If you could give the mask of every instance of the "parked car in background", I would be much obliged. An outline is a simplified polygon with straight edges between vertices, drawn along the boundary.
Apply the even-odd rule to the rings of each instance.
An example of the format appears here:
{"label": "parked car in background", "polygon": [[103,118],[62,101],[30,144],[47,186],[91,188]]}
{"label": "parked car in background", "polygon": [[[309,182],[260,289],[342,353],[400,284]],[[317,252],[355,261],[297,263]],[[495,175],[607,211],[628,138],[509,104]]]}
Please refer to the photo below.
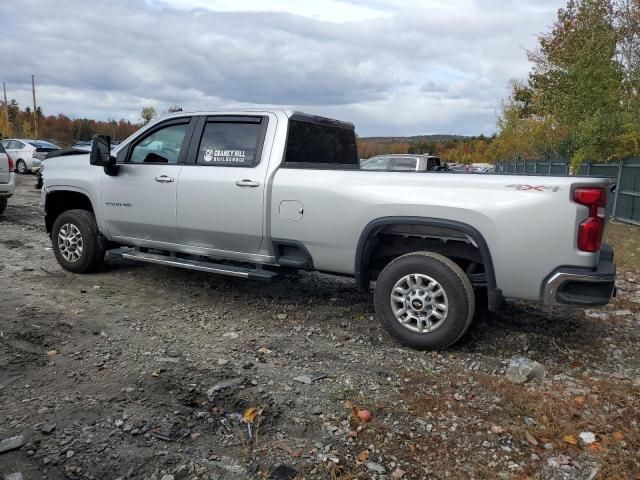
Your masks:
{"label": "parked car in background", "polygon": [[77,150],[81,150],[85,152],[90,152],[92,147],[92,141],[79,141],[72,145],[71,149]]}
{"label": "parked car in background", "polygon": [[391,171],[412,171],[423,172],[437,170],[442,170],[441,162],[439,157],[426,154],[424,155],[398,154],[392,154],[388,155],[381,155],[369,158],[361,162],[361,170],[368,170]]}
{"label": "parked car in background", "polygon": [[0,214],[3,213],[7,206],[8,198],[12,196],[15,190],[15,177],[13,159],[7,153],[0,142]]}
{"label": "parked car in background", "polygon": [[43,140],[19,139],[6,139],[1,142],[7,153],[11,156],[15,163],[15,168],[18,173],[23,174],[37,172],[40,167],[42,161],[49,152],[61,149],[57,145]]}

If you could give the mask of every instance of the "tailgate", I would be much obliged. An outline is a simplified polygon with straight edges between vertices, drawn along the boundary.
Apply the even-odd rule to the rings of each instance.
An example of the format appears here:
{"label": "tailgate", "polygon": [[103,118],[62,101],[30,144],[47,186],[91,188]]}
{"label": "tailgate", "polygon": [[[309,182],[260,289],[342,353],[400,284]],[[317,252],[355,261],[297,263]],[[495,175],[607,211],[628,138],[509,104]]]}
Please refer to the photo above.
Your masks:
{"label": "tailgate", "polygon": [[8,183],[10,179],[10,175],[8,157],[0,143],[0,183]]}

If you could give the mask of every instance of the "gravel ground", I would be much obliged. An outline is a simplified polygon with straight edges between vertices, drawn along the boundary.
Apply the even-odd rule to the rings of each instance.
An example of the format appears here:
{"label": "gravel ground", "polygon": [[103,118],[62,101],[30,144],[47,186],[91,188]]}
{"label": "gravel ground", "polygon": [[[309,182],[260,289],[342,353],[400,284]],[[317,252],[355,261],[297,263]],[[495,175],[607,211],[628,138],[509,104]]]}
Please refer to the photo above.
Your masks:
{"label": "gravel ground", "polygon": [[[498,314],[479,314],[462,342],[446,352],[422,352],[400,347],[375,321],[371,295],[359,293],[350,281],[325,275],[303,273],[269,284],[110,259],[100,273],[81,276],[65,272],[56,264],[43,225],[34,176],[21,176],[16,194],[0,221],[0,440],[22,436],[0,458],[0,477],[20,472],[23,479],[223,479],[288,478],[422,478],[581,479],[640,478],[640,355],[640,273],[629,268],[619,273],[618,299],[601,310],[548,309],[531,303],[508,303]],[[511,357],[521,354],[544,365],[546,377],[515,385],[505,375]]]}

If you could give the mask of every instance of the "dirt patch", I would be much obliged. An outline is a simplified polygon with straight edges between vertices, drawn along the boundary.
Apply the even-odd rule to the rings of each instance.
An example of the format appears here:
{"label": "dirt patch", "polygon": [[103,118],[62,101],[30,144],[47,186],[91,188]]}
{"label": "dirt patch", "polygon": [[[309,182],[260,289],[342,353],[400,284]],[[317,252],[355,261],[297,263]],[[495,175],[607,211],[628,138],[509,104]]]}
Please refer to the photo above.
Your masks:
{"label": "dirt patch", "polygon": [[[420,352],[400,347],[375,321],[371,295],[358,292],[350,280],[307,272],[268,284],[109,259],[99,273],[79,277],[61,270],[55,262],[37,205],[40,193],[32,188],[36,177],[20,175],[18,190],[0,221],[0,437],[25,436],[22,448],[0,454],[0,477],[20,470],[25,478],[72,479],[134,478],[217,479],[268,478],[281,462],[298,471],[298,478],[391,478],[405,471],[404,478],[544,479],[633,478],[639,473],[640,349],[640,273],[627,261],[620,270],[617,300],[605,309],[594,310],[551,309],[524,302],[508,303],[500,313],[478,315],[461,343],[446,352]],[[511,356],[524,355],[545,365],[546,379],[519,385],[509,384],[504,375]],[[365,424],[354,415],[354,408],[370,409],[374,418]],[[309,385],[294,378],[315,373],[326,375]],[[637,244],[626,240],[619,245],[618,259]],[[637,234],[616,225],[618,238]],[[579,434],[593,432],[595,442],[586,444]]]}

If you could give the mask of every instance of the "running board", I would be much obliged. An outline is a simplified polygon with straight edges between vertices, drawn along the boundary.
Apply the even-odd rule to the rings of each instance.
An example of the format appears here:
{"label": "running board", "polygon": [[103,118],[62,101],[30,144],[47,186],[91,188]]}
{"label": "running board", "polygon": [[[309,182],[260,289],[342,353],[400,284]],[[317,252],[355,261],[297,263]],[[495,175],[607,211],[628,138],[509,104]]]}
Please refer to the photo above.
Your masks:
{"label": "running board", "polygon": [[117,257],[150,263],[199,271],[226,275],[254,280],[269,281],[278,276],[277,272],[262,269],[248,268],[228,265],[205,261],[177,257],[175,256],[165,255],[143,252],[133,249],[120,248],[109,251],[110,255]]}

